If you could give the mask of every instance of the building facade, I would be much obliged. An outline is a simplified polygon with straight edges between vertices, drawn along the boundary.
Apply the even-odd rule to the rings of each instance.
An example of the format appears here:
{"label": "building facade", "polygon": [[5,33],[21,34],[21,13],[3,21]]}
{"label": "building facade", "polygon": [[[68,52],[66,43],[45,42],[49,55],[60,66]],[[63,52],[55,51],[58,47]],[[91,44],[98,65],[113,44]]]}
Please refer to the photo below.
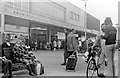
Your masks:
{"label": "building facade", "polygon": [[[31,39],[33,42],[35,38],[36,39],[37,39],[39,43],[44,42],[44,43],[51,42],[52,38],[56,38],[63,39],[65,38],[64,30],[66,29],[68,30],[73,28],[77,30],[79,32],[76,34],[81,34],[79,35],[84,36],[85,32],[84,19],[85,12],[79,8],[72,4],[66,1],[62,2],[52,2],[49,0],[47,1],[49,2],[34,2],[34,0],[18,0],[20,1],[12,0],[12,2],[11,2],[8,0],[0,0],[0,21],[0,43],[4,42],[4,40],[5,36],[9,36],[10,40],[14,39],[15,35],[18,36],[22,35],[21,34],[29,38],[29,44]],[[88,14],[87,17],[87,33],[88,35],[97,34],[100,29],[100,22],[97,18],[93,18],[92,15]],[[41,40],[42,38],[42,42]]]}

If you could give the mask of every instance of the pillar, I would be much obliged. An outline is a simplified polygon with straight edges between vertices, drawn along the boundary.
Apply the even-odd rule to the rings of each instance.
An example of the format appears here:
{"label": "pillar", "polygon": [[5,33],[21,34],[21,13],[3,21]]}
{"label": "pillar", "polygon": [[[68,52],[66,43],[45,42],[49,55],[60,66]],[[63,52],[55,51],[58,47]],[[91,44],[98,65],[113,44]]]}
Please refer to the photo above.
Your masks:
{"label": "pillar", "polygon": [[30,47],[31,36],[31,32],[30,27],[31,29],[31,23],[29,23],[28,32],[29,36],[28,34],[28,44]]}
{"label": "pillar", "polygon": [[[5,24],[5,20],[4,9],[4,2],[1,3],[2,9],[1,10],[2,14],[1,12],[1,19],[0,17],[1,21],[0,25],[1,23],[1,27],[0,40],[0,58],[2,55],[2,46],[1,45],[4,41],[4,32],[5,26],[4,28]],[[0,59],[0,70],[1,72],[2,65],[2,61]]]}
{"label": "pillar", "polygon": [[49,26],[48,31],[48,41],[50,44],[51,40],[51,28]]}
{"label": "pillar", "polygon": [[4,7],[4,2],[2,2],[1,7],[2,5],[2,9],[1,12],[2,10],[1,17],[1,34],[0,39],[0,43],[1,45],[4,41],[4,34],[5,24],[5,20]]}

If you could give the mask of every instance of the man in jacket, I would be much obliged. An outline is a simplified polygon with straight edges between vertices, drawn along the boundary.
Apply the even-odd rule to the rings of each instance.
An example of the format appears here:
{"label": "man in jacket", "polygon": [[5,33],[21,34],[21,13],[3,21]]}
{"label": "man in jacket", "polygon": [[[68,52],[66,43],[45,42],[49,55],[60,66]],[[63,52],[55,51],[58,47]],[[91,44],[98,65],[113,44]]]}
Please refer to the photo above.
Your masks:
{"label": "man in jacket", "polygon": [[67,46],[68,56],[72,55],[75,51],[76,52],[75,55],[77,56],[75,56],[77,59],[78,49],[79,51],[78,40],[76,39],[75,32],[76,34],[76,30],[72,29],[72,31],[68,34],[67,39]]}
{"label": "man in jacket", "polygon": [[116,39],[116,35],[117,29],[116,31],[115,27],[111,26],[113,25],[111,19],[110,18],[106,18],[104,22],[106,26],[106,28],[102,30],[105,32],[105,35],[101,36],[102,39],[105,39],[105,46],[106,44],[105,48],[106,46],[105,52],[106,58],[108,62],[108,66],[106,71],[106,75],[109,76],[115,76],[115,72],[114,68],[115,70],[114,63],[114,59],[115,49]]}
{"label": "man in jacket", "polygon": [[[105,75],[108,76],[115,76],[115,72],[114,61],[115,47],[116,41],[116,35],[117,29],[116,31],[115,27],[111,26],[113,25],[111,19],[110,18],[106,18],[104,22],[104,23],[106,27],[104,28],[102,28],[102,30],[104,33],[104,35],[102,35],[99,37],[105,40],[105,44],[104,51],[108,64],[106,70],[105,71]],[[101,74],[101,76],[105,76],[103,75]]]}
{"label": "man in jacket", "polygon": [[8,60],[6,54],[4,52],[4,48],[11,48],[11,45],[9,41],[8,37],[6,37],[6,41],[1,45],[2,47],[2,57],[0,57],[1,60],[2,58],[2,70],[4,74],[4,77],[12,78],[12,60],[11,62],[10,57]]}

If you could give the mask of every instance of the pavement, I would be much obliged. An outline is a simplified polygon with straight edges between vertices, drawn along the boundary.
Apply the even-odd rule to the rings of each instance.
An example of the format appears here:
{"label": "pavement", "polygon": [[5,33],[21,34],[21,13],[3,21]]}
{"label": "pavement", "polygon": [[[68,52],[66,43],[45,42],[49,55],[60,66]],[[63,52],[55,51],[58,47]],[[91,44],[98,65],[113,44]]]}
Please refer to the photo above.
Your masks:
{"label": "pavement", "polygon": [[[82,57],[77,58],[80,60],[78,60],[75,72],[73,71],[67,71],[65,70],[65,66],[62,66],[61,63],[63,63],[63,50],[59,50],[61,51],[38,51],[33,53],[36,55],[37,59],[41,61],[41,63],[44,65],[45,69],[45,73],[41,76],[85,76],[85,72],[87,63],[85,63]],[[82,55],[81,53],[80,57]]]}
{"label": "pavement", "polygon": [[[37,59],[40,60],[43,65],[45,69],[45,73],[42,75],[40,76],[85,76],[86,72],[87,62],[86,64],[83,56],[82,55],[84,54],[79,54],[78,61],[77,63],[75,72],[73,71],[67,71],[65,70],[65,66],[60,65],[62,62],[63,64],[63,52],[64,52],[63,50],[57,51],[42,50],[38,51],[33,52]],[[116,76],[118,76],[118,52],[116,52],[115,55],[115,64],[116,66],[115,65],[116,69]],[[21,76],[29,76],[28,74],[24,74]],[[22,75],[18,75],[15,77],[20,76]]]}

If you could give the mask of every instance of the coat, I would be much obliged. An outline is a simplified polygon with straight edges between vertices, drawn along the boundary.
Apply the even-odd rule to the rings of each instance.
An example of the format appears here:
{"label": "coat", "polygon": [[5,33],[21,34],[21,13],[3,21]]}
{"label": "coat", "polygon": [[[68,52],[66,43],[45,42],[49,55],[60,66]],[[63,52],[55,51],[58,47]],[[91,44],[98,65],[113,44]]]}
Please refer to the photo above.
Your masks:
{"label": "coat", "polygon": [[78,51],[79,47],[78,46],[78,42],[74,34],[70,33],[67,37],[67,51]]}
{"label": "coat", "polygon": [[5,56],[4,51],[3,47],[4,48],[12,48],[11,43],[7,44],[7,42],[4,42],[2,45],[2,56]]}

